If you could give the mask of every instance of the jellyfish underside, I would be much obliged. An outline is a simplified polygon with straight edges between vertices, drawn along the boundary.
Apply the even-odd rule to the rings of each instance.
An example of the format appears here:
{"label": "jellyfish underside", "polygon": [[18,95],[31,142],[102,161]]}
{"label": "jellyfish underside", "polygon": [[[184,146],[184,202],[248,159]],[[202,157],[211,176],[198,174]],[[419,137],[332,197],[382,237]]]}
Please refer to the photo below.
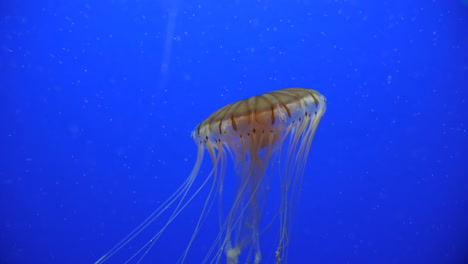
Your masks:
{"label": "jellyfish underside", "polygon": [[[200,215],[189,242],[177,263],[184,263],[196,237],[212,206],[216,199],[219,207],[219,232],[205,256],[202,263],[221,263],[224,255],[227,264],[236,264],[241,262],[257,264],[261,262],[260,237],[264,211],[272,177],[279,177],[280,184],[278,209],[273,220],[278,221],[279,229],[275,252],[267,253],[278,263],[284,262],[288,243],[292,214],[292,208],[301,184],[304,170],[312,140],[319,122],[326,109],[325,98],[316,90],[300,88],[288,88],[267,93],[232,103],[220,109],[198,125],[191,134],[198,146],[197,159],[192,172],[179,189],[130,234],[95,263],[103,263],[116,253],[137,236],[147,227],[161,217],[166,211],[170,216],[161,229],[143,246],[128,259],[126,264],[134,260],[138,263],[143,259],[169,225],[203,188],[211,184]],[[233,160],[236,177],[235,194],[228,209],[224,211],[223,194],[228,157]],[[209,155],[213,164],[211,171],[197,188],[194,184],[204,158],[205,149]],[[175,207],[170,213],[168,210],[170,206]]]}

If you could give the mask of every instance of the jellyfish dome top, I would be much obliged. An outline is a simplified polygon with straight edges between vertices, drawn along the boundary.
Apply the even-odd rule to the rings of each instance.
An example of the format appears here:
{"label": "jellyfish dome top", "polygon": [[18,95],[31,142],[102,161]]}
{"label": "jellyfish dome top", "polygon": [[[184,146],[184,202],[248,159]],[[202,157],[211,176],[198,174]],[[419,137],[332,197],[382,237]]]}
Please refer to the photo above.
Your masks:
{"label": "jellyfish dome top", "polygon": [[[286,263],[286,249],[289,242],[289,235],[291,227],[292,209],[301,186],[304,170],[313,138],[320,120],[326,109],[326,98],[316,90],[301,88],[288,88],[265,93],[229,104],[215,112],[197,126],[192,133],[192,137],[198,146],[197,159],[192,171],[182,185],[157,209],[131,233],[99,259],[96,263],[104,263],[124,247],[152,223],[159,220],[164,213],[169,215],[160,228],[148,242],[139,248],[125,263],[140,263],[152,247],[156,244],[162,233],[204,187],[209,187],[202,210],[190,238],[177,263],[193,263],[187,259],[189,253],[204,221],[217,197],[219,220],[219,230],[201,263],[225,263],[229,264],[246,263],[260,264],[264,255],[278,263]],[[261,229],[263,224],[277,221],[276,240],[272,252],[261,252]],[[263,219],[272,177],[279,177],[278,197],[274,199],[278,204],[273,207],[277,210],[270,219]],[[211,172],[196,186],[195,181],[199,173],[206,151],[212,162]],[[229,156],[233,160],[235,176],[235,186],[225,186],[225,176],[228,169],[227,163]],[[232,197],[226,199],[229,203],[223,202],[226,188],[234,188]]]}

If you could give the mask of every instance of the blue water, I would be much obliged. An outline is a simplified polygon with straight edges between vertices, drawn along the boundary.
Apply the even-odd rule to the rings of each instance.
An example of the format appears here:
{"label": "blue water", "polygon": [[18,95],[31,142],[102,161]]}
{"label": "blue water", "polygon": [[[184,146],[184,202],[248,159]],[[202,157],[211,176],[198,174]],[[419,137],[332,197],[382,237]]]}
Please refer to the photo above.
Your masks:
{"label": "blue water", "polygon": [[[195,162],[196,146],[190,136],[191,130],[212,112],[233,101],[269,91],[289,87],[316,88],[328,98],[328,109],[321,122],[313,143],[293,224],[288,263],[468,263],[468,1],[435,0],[431,1],[357,1],[240,1],[72,1],[1,1],[0,13],[0,263],[93,263],[142,221],[184,181]],[[187,243],[203,202],[202,197],[193,202],[141,263],[175,263]],[[187,263],[198,263],[217,232],[217,220],[215,212],[210,215]],[[123,263],[131,250],[111,259],[107,263]],[[200,178],[207,175],[212,162],[205,160]],[[146,231],[152,235],[156,227]]]}

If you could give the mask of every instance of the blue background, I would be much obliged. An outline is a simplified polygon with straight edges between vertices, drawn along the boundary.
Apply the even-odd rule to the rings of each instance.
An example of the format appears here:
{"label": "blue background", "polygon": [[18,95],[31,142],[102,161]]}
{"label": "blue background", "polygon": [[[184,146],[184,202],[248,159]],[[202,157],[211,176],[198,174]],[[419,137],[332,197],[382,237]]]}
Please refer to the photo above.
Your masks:
{"label": "blue background", "polygon": [[[289,263],[468,263],[468,107],[468,5],[466,1],[357,1],[243,1],[70,1],[60,3],[53,1],[1,1],[0,13],[0,263],[93,263],[145,218],[183,182],[195,162],[196,146],[190,136],[191,130],[212,112],[233,101],[272,90],[297,86],[317,89],[328,98],[328,109],[318,129],[307,166],[299,207],[295,215]],[[156,263],[175,263],[197,218],[203,199],[197,199],[145,260]],[[216,232],[216,215],[212,213],[188,263],[195,263]],[[200,177],[206,176],[212,162],[204,162]],[[117,256],[108,263],[121,263],[127,258]]]}

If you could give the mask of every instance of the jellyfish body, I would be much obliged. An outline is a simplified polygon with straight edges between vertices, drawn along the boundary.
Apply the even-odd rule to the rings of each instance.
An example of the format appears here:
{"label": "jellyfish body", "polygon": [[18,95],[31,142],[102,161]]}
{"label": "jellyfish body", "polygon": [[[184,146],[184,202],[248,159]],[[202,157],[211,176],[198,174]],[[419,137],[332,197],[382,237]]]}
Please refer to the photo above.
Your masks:
{"label": "jellyfish body", "polygon": [[[264,215],[264,211],[272,177],[279,177],[280,186],[277,211],[274,215],[278,224],[277,242],[274,252],[268,252],[269,258],[273,257],[276,263],[282,263],[285,259],[291,222],[292,207],[301,185],[305,166],[312,141],[319,122],[326,109],[326,99],[317,90],[300,88],[288,88],[255,96],[229,104],[215,112],[194,129],[192,136],[198,146],[197,160],[190,175],[178,190],[136,229],[95,263],[102,263],[116,253],[170,208],[174,207],[162,228],[128,260],[137,259],[138,264],[169,225],[201,190],[211,182],[202,211],[189,242],[177,263],[184,263],[196,237],[217,196],[219,208],[219,232],[206,254],[202,263],[222,263],[224,258],[227,264],[248,263],[260,263],[262,258],[260,247],[260,230]],[[223,201],[224,189],[228,187],[224,185],[229,157],[233,160],[236,177],[234,197],[228,200],[232,201],[226,209]],[[213,164],[211,171],[198,187],[194,189],[194,183],[202,164],[205,150],[209,155]]]}

